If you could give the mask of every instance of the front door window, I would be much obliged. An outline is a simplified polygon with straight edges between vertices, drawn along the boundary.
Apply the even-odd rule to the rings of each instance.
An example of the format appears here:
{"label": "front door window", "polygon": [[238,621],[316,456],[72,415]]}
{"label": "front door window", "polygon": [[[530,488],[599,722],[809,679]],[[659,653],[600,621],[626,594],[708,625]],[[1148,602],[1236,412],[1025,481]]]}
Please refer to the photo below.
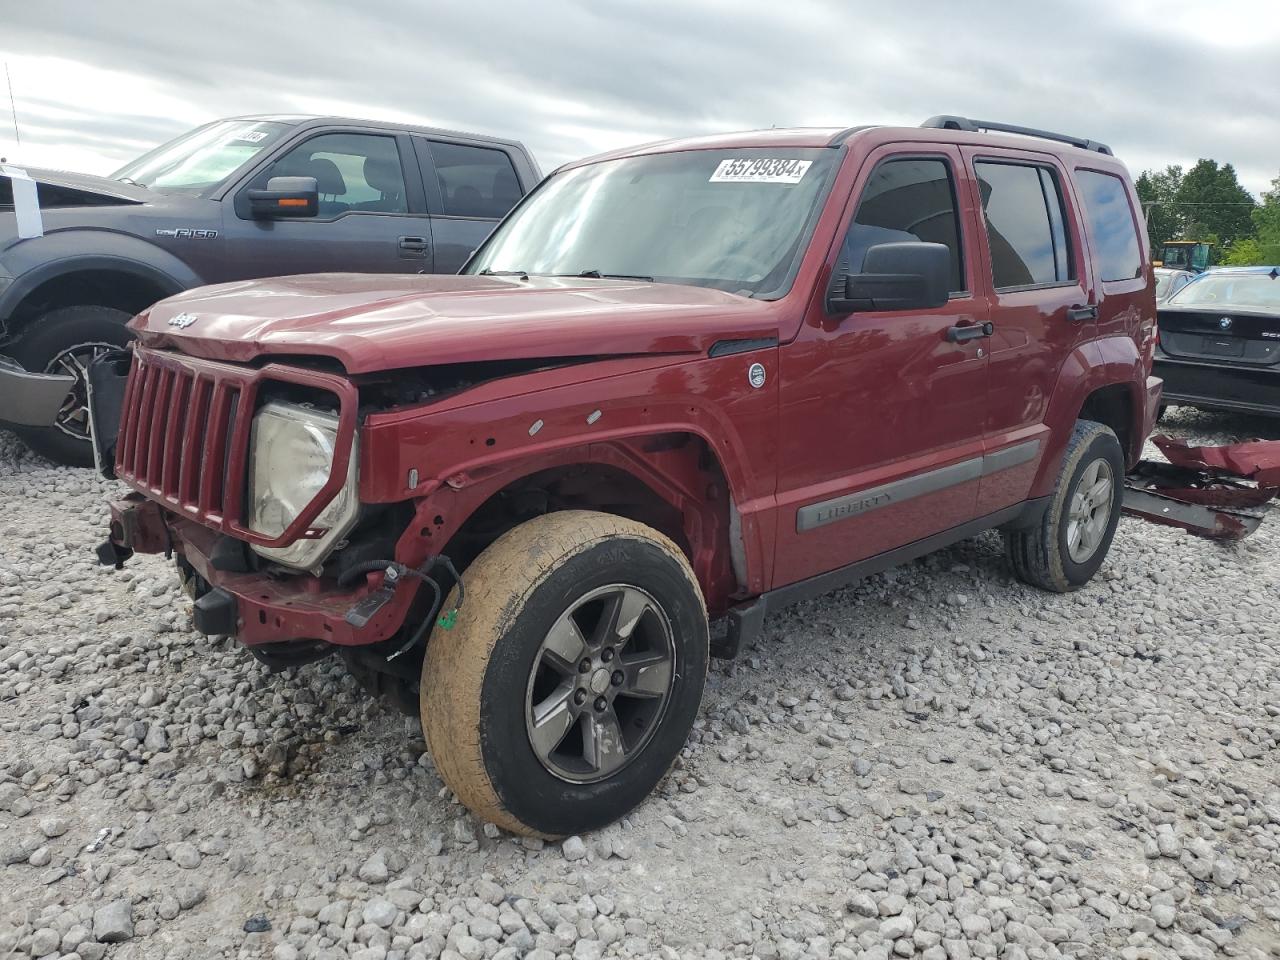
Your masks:
{"label": "front door window", "polygon": [[290,176],[306,176],[316,178],[319,194],[319,219],[330,219],[351,212],[408,213],[404,177],[394,137],[352,133],[332,133],[312,137],[292,149],[277,160],[258,179],[263,187],[271,177]]}

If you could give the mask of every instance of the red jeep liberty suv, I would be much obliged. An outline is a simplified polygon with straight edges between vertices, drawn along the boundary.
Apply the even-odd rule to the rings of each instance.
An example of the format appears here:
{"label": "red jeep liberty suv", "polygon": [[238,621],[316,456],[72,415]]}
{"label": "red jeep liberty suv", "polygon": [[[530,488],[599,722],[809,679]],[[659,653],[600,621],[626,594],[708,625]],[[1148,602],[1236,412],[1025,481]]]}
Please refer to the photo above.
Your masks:
{"label": "red jeep liberty suv", "polygon": [[[1156,311],[1145,231],[1127,171],[1100,143],[1007,125],[940,116],[918,128],[778,129],[648,145],[562,166],[514,209],[456,276],[314,275],[207,286],[164,300],[133,320],[137,345],[94,366],[92,412],[99,463],[136,491],[116,503],[102,561],[120,564],[134,551],[171,552],[193,597],[196,629],[235,637],[274,668],[341,653],[361,681],[419,716],[443,781],[478,815],[516,832],[554,836],[600,827],[629,811],[658,783],[683,745],[698,710],[709,654],[730,655],[760,630],[767,609],[820,593],[992,527],[1002,529],[1011,566],[1024,581],[1055,592],[1080,588],[1100,569],[1118,523],[1124,472],[1137,460],[1160,400],[1160,380],[1151,377]],[[707,620],[724,617],[729,630],[712,650]]]}

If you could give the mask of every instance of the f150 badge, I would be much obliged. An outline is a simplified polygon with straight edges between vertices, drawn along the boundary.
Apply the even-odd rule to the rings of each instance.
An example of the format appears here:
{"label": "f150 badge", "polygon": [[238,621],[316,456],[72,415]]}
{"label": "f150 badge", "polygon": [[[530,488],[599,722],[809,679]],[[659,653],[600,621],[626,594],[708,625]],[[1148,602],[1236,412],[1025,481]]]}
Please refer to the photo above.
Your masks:
{"label": "f150 badge", "polygon": [[192,313],[183,312],[172,317],[167,321],[168,325],[180,328],[186,328],[193,324],[199,317]]}
{"label": "f150 badge", "polygon": [[155,234],[160,237],[187,239],[216,239],[219,232],[215,229],[201,229],[180,227],[182,228],[157,228]]}

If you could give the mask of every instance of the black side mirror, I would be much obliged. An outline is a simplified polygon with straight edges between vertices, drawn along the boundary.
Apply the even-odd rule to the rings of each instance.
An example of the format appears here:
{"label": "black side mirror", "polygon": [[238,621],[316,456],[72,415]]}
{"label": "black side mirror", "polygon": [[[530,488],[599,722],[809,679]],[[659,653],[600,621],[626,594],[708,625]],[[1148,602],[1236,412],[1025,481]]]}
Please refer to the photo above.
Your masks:
{"label": "black side mirror", "polygon": [[251,189],[247,191],[250,204],[250,212],[254,218],[267,219],[313,217],[318,214],[318,184],[315,177],[286,177],[270,177],[265,189]]}
{"label": "black side mirror", "polygon": [[834,315],[862,311],[917,310],[939,308],[947,302],[949,295],[951,264],[949,248],[942,244],[911,241],[876,244],[867,250],[860,273],[834,276],[827,298],[827,311]]}

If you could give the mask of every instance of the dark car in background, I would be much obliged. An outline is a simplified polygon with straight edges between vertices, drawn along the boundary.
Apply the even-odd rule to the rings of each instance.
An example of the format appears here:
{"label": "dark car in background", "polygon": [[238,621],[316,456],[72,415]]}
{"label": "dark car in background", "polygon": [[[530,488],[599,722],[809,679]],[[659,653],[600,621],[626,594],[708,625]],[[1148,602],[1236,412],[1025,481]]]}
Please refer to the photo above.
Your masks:
{"label": "dark car in background", "polygon": [[[127,320],[160,299],[205,284],[312,272],[455,273],[512,206],[541,178],[530,152],[515,141],[422,127],[324,117],[262,116],[218,120],[152,150],[107,178],[27,168],[25,175],[0,175],[0,354],[17,361],[30,374],[0,364],[0,419],[16,426],[33,449],[63,464],[91,465],[84,371],[95,356],[128,342]],[[19,226],[25,178],[35,181],[39,202],[40,235]],[[69,396],[64,381],[50,381],[43,373],[77,377]]]}
{"label": "dark car in background", "polygon": [[1158,308],[1159,335],[1154,372],[1164,380],[1164,402],[1173,405],[1186,405],[1208,410],[1228,410],[1280,416],[1280,267],[1220,267],[1200,275]]}

